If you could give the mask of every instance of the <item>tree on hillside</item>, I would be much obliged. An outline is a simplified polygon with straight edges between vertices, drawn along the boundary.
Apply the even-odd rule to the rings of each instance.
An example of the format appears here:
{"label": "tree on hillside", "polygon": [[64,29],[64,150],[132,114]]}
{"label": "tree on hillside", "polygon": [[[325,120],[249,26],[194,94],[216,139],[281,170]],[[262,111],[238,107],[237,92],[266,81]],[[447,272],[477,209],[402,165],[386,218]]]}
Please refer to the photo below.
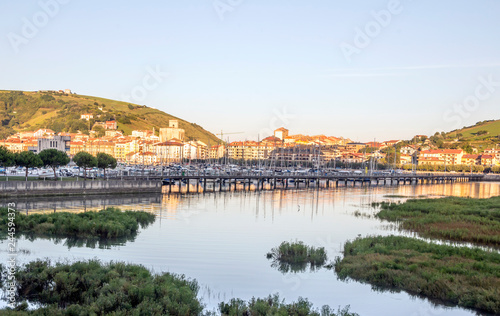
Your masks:
{"label": "tree on hillside", "polygon": [[40,96],[40,100],[47,102],[54,101],[55,99],[54,97],[48,94],[44,94]]}
{"label": "tree on hillside", "polygon": [[75,133],[79,131],[88,131],[88,123],[80,119],[74,119],[67,122],[66,121],[66,125],[68,132],[73,133]]}
{"label": "tree on hillside", "polygon": [[39,153],[39,156],[42,161],[44,166],[49,167],[53,170],[55,179],[57,179],[56,170],[58,167],[67,165],[70,161],[70,159],[66,153],[67,152],[63,152],[56,149],[45,149]]}
{"label": "tree on hillside", "polygon": [[98,153],[97,156],[97,167],[103,169],[104,171],[104,178],[106,178],[106,169],[110,168],[112,169],[116,168],[117,164],[117,160],[115,158],[108,154],[104,153]]}
{"label": "tree on hillside", "polygon": [[103,137],[105,135],[105,131],[103,127],[101,126],[95,126],[92,130],[96,132],[96,136],[99,137]]}
{"label": "tree on hillside", "polygon": [[17,166],[24,167],[25,169],[25,179],[27,182],[28,176],[28,169],[31,168],[39,167],[43,166],[43,162],[38,155],[30,151],[23,151],[23,152],[15,154],[15,163]]}
{"label": "tree on hillside", "polygon": [[462,145],[462,149],[468,154],[472,154],[473,152],[473,147],[468,143],[464,143],[466,144]]}
{"label": "tree on hillside", "polygon": [[87,152],[82,151],[82,152],[77,153],[73,158],[73,160],[79,167],[84,168],[84,177],[86,180],[86,174],[87,168],[97,167],[97,159],[93,156]]}

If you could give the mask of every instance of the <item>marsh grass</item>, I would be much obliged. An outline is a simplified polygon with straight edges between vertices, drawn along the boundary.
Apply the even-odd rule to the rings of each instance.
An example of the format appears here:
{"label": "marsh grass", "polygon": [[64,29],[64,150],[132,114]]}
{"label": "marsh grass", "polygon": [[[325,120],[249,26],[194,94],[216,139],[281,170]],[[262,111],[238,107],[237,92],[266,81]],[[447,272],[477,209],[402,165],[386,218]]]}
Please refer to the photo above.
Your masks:
{"label": "marsh grass", "polygon": [[232,315],[236,316],[257,315],[293,315],[316,316],[358,316],[358,314],[350,312],[350,308],[348,305],[342,309],[338,308],[337,312],[333,309],[326,305],[322,307],[320,311],[314,309],[312,304],[306,299],[299,297],[297,301],[287,304],[282,300],[280,300],[279,295],[275,294],[276,295],[270,295],[266,298],[253,298],[247,302],[240,299],[232,299],[227,303],[222,301],[219,305],[219,310],[222,316],[227,316]]}
{"label": "marsh grass", "polygon": [[406,237],[390,236],[386,237],[375,237],[359,238],[344,245],[344,259],[336,258],[335,263],[335,269],[339,278],[344,279],[350,278],[368,283],[380,289],[397,290],[403,290],[411,294],[423,296],[452,304],[496,314],[500,314],[500,254],[496,252],[490,252],[475,248],[446,246],[428,243],[424,241]]}
{"label": "marsh grass", "polygon": [[323,247],[317,248],[305,245],[302,241],[297,242],[282,242],[279,247],[274,248],[265,256],[269,259],[273,259],[272,267],[276,268],[283,273],[304,271],[309,266],[312,271],[323,266],[327,260],[326,250]]}
{"label": "marsh grass", "polygon": [[53,266],[50,261],[37,260],[24,265],[16,272],[17,292],[17,302],[28,301],[44,306],[34,311],[26,311],[27,303],[20,304],[17,309],[22,311],[14,312],[6,310],[0,310],[0,314],[5,315],[161,315],[200,315],[204,307],[197,298],[199,287],[196,281],[187,279],[182,275],[166,273],[159,275],[154,275],[143,266],[116,262],[104,264],[98,260],[78,261],[72,264],[57,263]]}
{"label": "marsh grass", "polygon": [[[59,212],[58,213],[25,215],[18,212],[16,214],[15,221],[16,233],[24,235],[31,240],[38,238],[52,238],[57,242],[64,238],[69,247],[83,245],[91,246],[101,242],[105,246],[107,241],[117,243],[132,239],[136,236],[139,227],[145,227],[155,221],[155,215],[140,211],[122,211],[116,208],[107,208],[98,212],[92,211],[81,213]],[[5,236],[8,225],[7,208],[0,208],[0,233]]]}
{"label": "marsh grass", "polygon": [[422,237],[463,242],[467,242],[485,246],[500,247],[500,197],[494,197],[487,199],[477,199],[454,197],[436,199],[412,199],[402,203],[372,203],[373,206],[380,206],[381,210],[376,216],[382,219],[394,222],[398,222],[400,229],[413,231],[419,233]]}
{"label": "marsh grass", "polygon": [[393,194],[387,194],[389,195],[385,195],[382,197],[389,198],[409,198],[410,196],[401,195]]}
{"label": "marsh grass", "polygon": [[[78,261],[71,264],[65,263],[52,263],[48,260],[38,260],[22,265],[16,273],[18,306],[14,309],[0,309],[0,314],[21,316],[30,315],[123,315],[216,315],[210,311],[204,310],[204,306],[197,297],[200,288],[196,281],[188,279],[183,275],[165,273],[158,275],[153,274],[143,266],[118,262],[102,263],[98,260]],[[326,305],[317,311],[307,299],[299,297],[297,301],[287,304],[277,294],[262,298],[253,298],[247,302],[237,298],[218,304],[221,315],[266,315],[359,316],[351,312],[349,306],[335,310]],[[40,307],[29,311],[27,302]]]}

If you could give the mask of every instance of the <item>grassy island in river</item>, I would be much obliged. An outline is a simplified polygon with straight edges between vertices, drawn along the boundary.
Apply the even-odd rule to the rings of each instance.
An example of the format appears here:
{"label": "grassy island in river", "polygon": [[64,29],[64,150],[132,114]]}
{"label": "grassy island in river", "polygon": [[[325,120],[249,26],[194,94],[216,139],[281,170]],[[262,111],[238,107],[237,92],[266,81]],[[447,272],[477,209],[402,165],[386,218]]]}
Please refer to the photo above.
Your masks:
{"label": "grassy island in river", "polygon": [[487,199],[477,199],[454,197],[448,197],[439,199],[412,199],[402,203],[373,203],[381,206],[381,210],[377,215],[379,218],[395,222],[399,222],[400,229],[416,232],[423,237],[462,242],[468,242],[480,245],[496,247],[500,247],[500,197],[494,197]]}

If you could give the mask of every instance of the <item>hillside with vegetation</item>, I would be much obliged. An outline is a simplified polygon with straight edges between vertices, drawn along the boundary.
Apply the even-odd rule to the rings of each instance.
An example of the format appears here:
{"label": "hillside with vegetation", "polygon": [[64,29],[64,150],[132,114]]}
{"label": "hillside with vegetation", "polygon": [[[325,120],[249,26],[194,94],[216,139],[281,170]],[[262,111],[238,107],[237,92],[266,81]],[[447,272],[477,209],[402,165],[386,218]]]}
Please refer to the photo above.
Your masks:
{"label": "hillside with vegetation", "polygon": [[466,127],[448,132],[437,132],[433,135],[429,137],[414,137],[411,141],[401,142],[397,144],[398,149],[403,146],[410,144],[415,145],[422,150],[427,149],[461,149],[468,154],[481,154],[487,149],[496,148],[500,141],[500,120],[487,120],[485,121],[477,122],[475,125]]}
{"label": "hillside with vegetation", "polygon": [[[186,140],[199,140],[209,144],[215,144],[219,142],[216,136],[195,123],[191,123],[159,110],[145,106],[96,97],[74,94],[68,94],[57,92],[42,92],[8,91],[0,91],[0,138],[4,138],[21,131],[32,131],[41,128],[47,128],[59,132],[80,132],[88,134],[95,122],[104,122],[113,119],[117,121],[118,130],[128,135],[134,130],[150,130],[155,129],[157,135],[160,128],[168,126],[168,121],[172,119],[179,119],[179,127],[185,129]],[[80,114],[92,114],[94,118],[89,121],[80,119]]]}
{"label": "hillside with vegetation", "polygon": [[483,140],[493,138],[498,138],[500,135],[500,120],[489,120],[485,121],[481,121],[472,126],[465,127],[461,129],[453,131],[447,134],[455,135],[460,134],[464,139],[473,140]]}
{"label": "hillside with vegetation", "polygon": [[474,147],[478,148],[480,152],[481,151],[487,148],[491,148],[493,144],[498,144],[500,141],[500,120],[488,120],[484,121],[481,121],[472,126],[463,127],[463,128],[446,133],[445,138],[449,139],[453,139],[462,143],[468,143]]}

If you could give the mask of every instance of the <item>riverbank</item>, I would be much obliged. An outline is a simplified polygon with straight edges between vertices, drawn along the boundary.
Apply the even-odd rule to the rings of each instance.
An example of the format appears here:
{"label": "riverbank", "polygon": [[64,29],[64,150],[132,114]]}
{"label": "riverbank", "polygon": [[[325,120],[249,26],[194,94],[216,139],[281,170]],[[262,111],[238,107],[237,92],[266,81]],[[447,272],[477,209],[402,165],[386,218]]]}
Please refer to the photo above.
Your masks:
{"label": "riverbank", "polygon": [[500,197],[494,197],[487,199],[475,199],[456,197],[449,197],[438,199],[411,199],[403,203],[373,203],[373,207],[380,204],[381,210],[376,216],[379,218],[398,223],[401,230],[416,232],[423,237],[462,242],[467,242],[485,246],[500,248]]}
{"label": "riverbank", "polygon": [[0,197],[29,196],[56,196],[79,195],[123,194],[130,193],[160,193],[162,189],[162,183],[158,180],[81,180],[79,181],[10,181],[0,182]]}
{"label": "riverbank", "polygon": [[[494,250],[488,251],[472,247],[460,247],[430,243],[416,238],[390,236],[386,237],[372,237],[360,238],[344,243],[344,258],[335,260],[335,269],[340,279],[351,278],[383,289],[399,291],[403,290],[411,294],[421,296],[447,304],[453,304],[464,307],[496,314],[500,313],[500,253]],[[477,199],[454,197],[438,199],[410,199],[403,203],[385,202],[371,204],[382,208],[375,217],[398,223],[399,229],[418,233],[421,237],[450,241],[465,242],[480,246],[500,247],[500,197],[493,197],[486,199]]]}
{"label": "riverbank", "polygon": [[386,237],[375,237],[359,238],[344,245],[344,259],[336,258],[335,269],[340,279],[350,278],[373,285],[382,289],[399,291],[404,290],[408,293],[442,301],[446,304],[452,304],[496,314],[500,313],[500,254],[472,248],[432,244],[416,239],[404,237],[390,236]]}
{"label": "riverbank", "polygon": [[486,174],[481,181],[499,182],[500,182],[500,175],[496,174]]}

